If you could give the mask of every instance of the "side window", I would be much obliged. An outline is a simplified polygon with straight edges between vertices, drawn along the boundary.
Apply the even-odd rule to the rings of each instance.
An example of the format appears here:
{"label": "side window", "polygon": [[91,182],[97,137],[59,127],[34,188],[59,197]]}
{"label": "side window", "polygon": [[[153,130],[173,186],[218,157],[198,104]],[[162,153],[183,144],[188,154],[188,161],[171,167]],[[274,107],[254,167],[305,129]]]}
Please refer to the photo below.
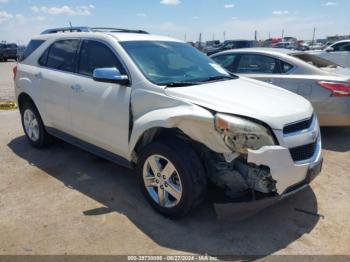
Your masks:
{"label": "side window", "polygon": [[281,71],[281,73],[286,74],[284,73],[288,73],[293,67],[293,65],[291,65],[283,61],[280,61]]}
{"label": "side window", "polygon": [[85,40],[83,43],[80,54],[78,73],[88,76],[93,76],[93,71],[97,68],[109,68],[114,67],[118,69],[122,74],[127,74],[121,63],[114,54],[109,47],[102,43],[97,41],[89,40]]}
{"label": "side window", "polygon": [[244,54],[246,55],[242,55],[237,68],[237,73],[241,73],[262,74],[272,74],[279,73],[278,64],[276,59],[266,56],[262,55],[248,54]]}
{"label": "side window", "polygon": [[232,66],[235,60],[236,56],[235,54],[228,54],[226,55],[220,55],[212,58],[212,59],[226,69],[230,71],[232,71]]}
{"label": "side window", "polygon": [[350,42],[346,42],[344,43],[340,43],[333,46],[335,52],[336,51],[350,51]]}
{"label": "side window", "polygon": [[[71,72],[75,72],[76,64],[76,56],[79,45],[80,40],[71,39],[69,40],[61,40],[54,43],[49,49],[47,57],[46,66],[50,68]],[[46,61],[41,61],[44,62]]]}
{"label": "side window", "polygon": [[44,53],[43,53],[38,61],[39,65],[44,66],[46,66],[48,57],[48,55],[50,48],[49,48],[47,49],[46,49]]}
{"label": "side window", "polygon": [[31,40],[27,47],[26,48],[23,54],[20,58],[20,62],[24,60],[28,57],[38,48],[46,41],[43,40]]}

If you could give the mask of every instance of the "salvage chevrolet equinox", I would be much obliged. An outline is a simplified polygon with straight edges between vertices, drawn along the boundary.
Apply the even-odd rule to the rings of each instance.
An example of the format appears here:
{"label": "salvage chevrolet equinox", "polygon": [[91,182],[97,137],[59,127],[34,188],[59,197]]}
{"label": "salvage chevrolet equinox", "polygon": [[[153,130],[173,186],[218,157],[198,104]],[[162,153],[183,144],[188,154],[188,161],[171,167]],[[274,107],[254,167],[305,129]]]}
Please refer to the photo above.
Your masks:
{"label": "salvage chevrolet equinox", "polygon": [[49,144],[54,136],[119,164],[136,170],[142,191],[149,202],[159,213],[172,218],[181,217],[200,204],[204,198],[209,182],[230,198],[254,201],[271,198],[281,199],[306,187],[313,178],[320,173],[322,166],[320,131],[317,118],[310,103],[302,97],[269,84],[233,75],[229,73],[209,58],[184,42],[166,37],[151,35],[144,31],[107,28],[72,27],[47,30],[30,42],[14,71],[16,96],[26,137],[31,145],[41,148]]}

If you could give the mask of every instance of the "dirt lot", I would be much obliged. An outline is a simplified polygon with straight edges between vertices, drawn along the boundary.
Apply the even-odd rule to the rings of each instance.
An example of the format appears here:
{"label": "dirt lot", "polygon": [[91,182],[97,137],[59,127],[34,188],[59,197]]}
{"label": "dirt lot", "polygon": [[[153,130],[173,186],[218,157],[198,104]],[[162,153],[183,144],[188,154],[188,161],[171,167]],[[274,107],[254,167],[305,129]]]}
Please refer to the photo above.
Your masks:
{"label": "dirt lot", "polygon": [[[325,160],[323,173],[312,183],[311,187],[253,216],[246,217],[242,214],[236,214],[232,205],[222,205],[208,199],[201,208],[185,219],[178,221],[172,221],[164,218],[153,211],[148,205],[136,186],[136,179],[133,172],[101,159],[63,142],[57,142],[49,148],[41,151],[30,147],[23,135],[18,111],[0,111],[0,254],[183,254],[187,253],[221,255],[258,255],[263,257],[275,254],[306,254],[323,255],[350,254],[350,200],[350,128],[323,129],[324,155]],[[311,213],[295,211],[296,207]],[[3,88],[1,83],[1,91],[9,88]],[[4,72],[1,66],[0,73]]]}
{"label": "dirt lot", "polygon": [[13,100],[14,98],[13,78],[13,74],[12,70],[13,68],[16,64],[16,62],[0,62],[0,101],[4,101]]}

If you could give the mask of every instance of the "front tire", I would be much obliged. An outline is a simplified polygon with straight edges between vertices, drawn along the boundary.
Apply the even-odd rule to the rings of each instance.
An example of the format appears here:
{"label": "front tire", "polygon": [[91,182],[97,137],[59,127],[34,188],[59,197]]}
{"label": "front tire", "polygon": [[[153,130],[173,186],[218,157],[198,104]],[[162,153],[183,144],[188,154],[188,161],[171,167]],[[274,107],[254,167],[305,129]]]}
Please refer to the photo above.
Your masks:
{"label": "front tire", "polygon": [[38,111],[34,104],[31,102],[25,102],[21,108],[21,117],[23,129],[27,138],[31,145],[37,148],[42,148],[48,145],[52,141],[52,137],[46,132],[44,124]]}
{"label": "front tire", "polygon": [[153,208],[165,216],[172,218],[179,218],[186,215],[201,203],[204,198],[206,191],[206,178],[204,169],[199,158],[190,145],[178,139],[170,140],[161,140],[150,144],[145,147],[140,156],[137,166],[138,179],[142,190],[146,198]]}

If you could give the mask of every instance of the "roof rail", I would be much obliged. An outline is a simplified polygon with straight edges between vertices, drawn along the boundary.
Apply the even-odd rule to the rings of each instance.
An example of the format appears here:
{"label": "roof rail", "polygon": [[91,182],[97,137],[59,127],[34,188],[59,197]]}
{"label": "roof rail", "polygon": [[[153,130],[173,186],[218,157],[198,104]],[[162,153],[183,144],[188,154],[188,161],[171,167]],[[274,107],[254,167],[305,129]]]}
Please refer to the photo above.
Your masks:
{"label": "roof rail", "polygon": [[75,32],[109,32],[128,33],[148,34],[150,34],[149,33],[143,30],[134,30],[126,29],[114,28],[94,27],[93,28],[89,27],[61,27],[63,28],[58,28],[48,29],[42,32],[41,34],[52,34],[56,33]]}
{"label": "roof rail", "polygon": [[146,34],[150,34],[149,33],[143,30],[135,30],[129,29],[113,28],[96,27],[90,29],[94,32],[113,32],[130,33]]}
{"label": "roof rail", "polygon": [[67,32],[91,32],[91,29],[88,27],[61,27],[63,28],[58,28],[48,29],[42,32],[41,34],[52,34],[62,32],[60,33]]}

